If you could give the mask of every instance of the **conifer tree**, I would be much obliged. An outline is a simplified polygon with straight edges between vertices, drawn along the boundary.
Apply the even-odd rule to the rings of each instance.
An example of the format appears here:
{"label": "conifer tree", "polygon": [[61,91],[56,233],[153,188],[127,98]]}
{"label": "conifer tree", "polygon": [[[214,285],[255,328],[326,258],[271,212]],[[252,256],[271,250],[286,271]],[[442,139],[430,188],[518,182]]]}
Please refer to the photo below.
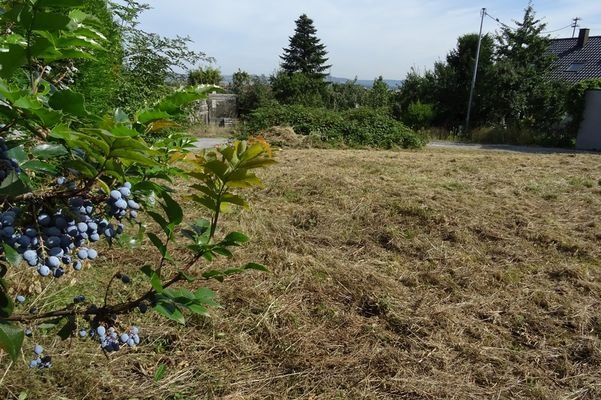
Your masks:
{"label": "conifer tree", "polygon": [[284,49],[284,54],[280,57],[282,60],[281,69],[289,74],[297,73],[301,73],[311,78],[318,78],[323,79],[327,75],[326,71],[332,66],[326,64],[328,60],[325,46],[316,35],[317,31],[311,19],[307,15],[303,14],[295,21],[296,26],[294,35],[290,37],[289,47]]}

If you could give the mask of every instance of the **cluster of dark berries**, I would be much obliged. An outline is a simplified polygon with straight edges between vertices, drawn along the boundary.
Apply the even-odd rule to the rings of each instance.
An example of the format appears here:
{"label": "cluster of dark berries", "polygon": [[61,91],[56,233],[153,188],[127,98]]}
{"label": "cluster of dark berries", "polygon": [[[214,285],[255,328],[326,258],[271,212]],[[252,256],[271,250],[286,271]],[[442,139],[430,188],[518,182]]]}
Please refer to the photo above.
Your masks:
{"label": "cluster of dark berries", "polygon": [[36,356],[36,358],[31,361],[29,365],[30,368],[49,368],[52,366],[51,357],[49,356],[43,356],[44,349],[40,344],[36,344],[33,351]]}
{"label": "cluster of dark berries", "polygon": [[[91,336],[97,339],[102,349],[107,352],[112,352],[119,351],[122,346],[134,347],[140,343],[139,328],[135,326],[120,333],[113,327],[106,328],[104,325],[99,325],[96,329],[91,331]],[[82,334],[80,330],[80,336],[84,338],[88,334]]]}
{"label": "cluster of dark berries", "polygon": [[[84,262],[95,260],[98,256],[98,252],[90,246],[104,237],[109,241],[121,234],[124,229],[121,219],[126,216],[135,218],[140,205],[131,198],[131,184],[125,183],[122,187],[111,192],[106,208],[108,214],[117,220],[115,224],[110,223],[101,213],[97,213],[93,201],[75,197],[68,200],[67,206],[52,213],[42,212],[35,216],[35,221],[23,229],[18,229],[15,224],[21,212],[20,208],[12,208],[0,214],[0,243],[7,243],[18,251],[29,266],[36,268],[40,276],[46,277],[51,276],[58,278],[63,276],[68,265],[77,271],[81,270]],[[60,177],[56,180],[58,185],[69,185],[65,178]]]}
{"label": "cluster of dark berries", "polygon": [[13,171],[16,173],[20,173],[20,168],[18,162],[15,160],[10,158],[8,154],[8,148],[3,138],[0,138],[0,184],[7,177],[10,175],[11,171]]}
{"label": "cluster of dark berries", "polygon": [[107,210],[108,214],[119,220],[127,216],[133,219],[137,217],[138,210],[140,209],[140,205],[135,200],[131,198],[131,184],[126,182],[123,186],[111,191],[109,195],[108,206]]}

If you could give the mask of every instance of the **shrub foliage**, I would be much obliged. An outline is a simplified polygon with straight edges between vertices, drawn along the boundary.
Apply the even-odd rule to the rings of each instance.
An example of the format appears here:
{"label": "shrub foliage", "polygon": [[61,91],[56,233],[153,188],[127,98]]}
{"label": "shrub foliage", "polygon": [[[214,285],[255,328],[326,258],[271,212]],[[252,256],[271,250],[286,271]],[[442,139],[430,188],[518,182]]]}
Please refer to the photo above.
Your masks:
{"label": "shrub foliage", "polygon": [[296,105],[288,106],[278,106],[262,107],[251,113],[244,128],[245,133],[254,134],[271,127],[281,125],[290,126],[299,134],[318,134],[323,141],[331,143],[341,143],[351,146],[366,146],[380,148],[400,147],[405,148],[417,148],[424,145],[424,138],[384,112],[367,108],[352,109],[342,112],[335,112],[321,108],[313,108]]}
{"label": "shrub foliage", "polygon": [[[232,256],[232,250],[250,239],[240,232],[222,233],[217,228],[222,214],[228,207],[248,205],[236,190],[258,186],[262,181],[252,172],[273,162],[267,143],[239,142],[200,154],[191,153],[192,139],[181,133],[175,133],[176,119],[190,102],[204,98],[212,87],[178,90],[130,115],[119,108],[103,116],[89,113],[82,94],[71,89],[64,80],[74,59],[94,60],[94,53],[103,50],[104,35],[86,21],[97,21],[81,10],[85,0],[37,1],[1,1],[0,25],[5,32],[0,41],[0,348],[16,361],[25,336],[41,320],[63,339],[76,335],[87,336],[78,327],[86,326],[105,352],[117,351],[120,346],[137,345],[138,329],[117,332],[119,315],[150,308],[165,317],[180,323],[185,323],[184,313],[207,315],[208,307],[215,305],[213,292],[197,283],[203,280],[218,279],[247,270],[265,270],[263,266],[253,263],[222,271],[198,270],[198,261]],[[113,247],[93,247],[104,238],[109,245],[141,243],[146,237],[159,254],[156,265],[142,264],[138,275],[147,279],[146,291],[114,297],[116,281],[130,284],[130,277],[121,272],[106,277],[107,287],[102,303],[87,303],[85,294],[79,295],[70,303],[35,304],[37,292],[32,287],[41,286],[41,280],[67,281],[62,276],[80,273],[82,278],[102,251],[110,252]],[[184,211],[172,194],[174,177],[188,182],[190,200],[207,210],[208,218],[186,225]],[[31,361],[31,368],[48,368],[52,361],[37,344],[33,350],[40,357]],[[184,262],[172,252],[173,242],[187,242]],[[138,210],[156,223],[157,231],[149,230],[138,218]],[[170,131],[151,144],[144,138],[166,130]],[[45,294],[61,290],[60,285],[51,285]]]}

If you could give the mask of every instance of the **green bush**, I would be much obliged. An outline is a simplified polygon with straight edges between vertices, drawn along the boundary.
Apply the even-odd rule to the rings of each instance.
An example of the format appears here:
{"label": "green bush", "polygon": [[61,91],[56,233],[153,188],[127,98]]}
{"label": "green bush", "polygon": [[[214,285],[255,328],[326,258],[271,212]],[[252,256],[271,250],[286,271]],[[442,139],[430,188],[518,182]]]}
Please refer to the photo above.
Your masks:
{"label": "green bush", "polygon": [[354,109],[343,112],[336,112],[320,108],[312,108],[296,105],[287,106],[283,105],[276,105],[268,107],[262,107],[251,113],[243,128],[243,133],[252,135],[274,126],[291,126],[296,133],[305,135],[318,134],[324,142],[333,143],[343,143],[350,146],[366,146],[378,148],[391,148],[396,146],[406,148],[417,148],[425,145],[425,139],[387,114],[373,109],[365,108]]}
{"label": "green bush", "polygon": [[403,122],[409,126],[414,129],[423,129],[430,126],[435,115],[433,106],[431,104],[423,103],[419,101],[410,103],[406,110],[403,114]]}
{"label": "green bush", "polygon": [[506,128],[497,126],[492,127],[481,127],[476,129],[471,132],[471,141],[483,144],[500,144],[523,145],[555,146],[559,145],[554,141],[546,140],[539,131],[528,127],[510,127]]}
{"label": "green bush", "polygon": [[327,86],[324,80],[318,77],[311,76],[301,73],[289,73],[281,71],[270,78],[271,87],[274,96],[277,101],[282,104],[293,105],[301,105],[309,107],[320,107],[324,105],[324,99],[327,95]]}

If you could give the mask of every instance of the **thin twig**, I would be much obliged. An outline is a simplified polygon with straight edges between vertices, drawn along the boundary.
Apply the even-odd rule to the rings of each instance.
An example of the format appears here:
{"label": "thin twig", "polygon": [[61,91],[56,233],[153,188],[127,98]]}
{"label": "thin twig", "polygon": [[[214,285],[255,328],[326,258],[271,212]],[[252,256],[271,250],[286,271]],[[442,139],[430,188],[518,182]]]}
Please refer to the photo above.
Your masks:
{"label": "thin twig", "polygon": [[5,378],[13,364],[13,361],[11,360],[2,377],[1,379],[0,377],[0,387],[2,387],[3,382]]}

